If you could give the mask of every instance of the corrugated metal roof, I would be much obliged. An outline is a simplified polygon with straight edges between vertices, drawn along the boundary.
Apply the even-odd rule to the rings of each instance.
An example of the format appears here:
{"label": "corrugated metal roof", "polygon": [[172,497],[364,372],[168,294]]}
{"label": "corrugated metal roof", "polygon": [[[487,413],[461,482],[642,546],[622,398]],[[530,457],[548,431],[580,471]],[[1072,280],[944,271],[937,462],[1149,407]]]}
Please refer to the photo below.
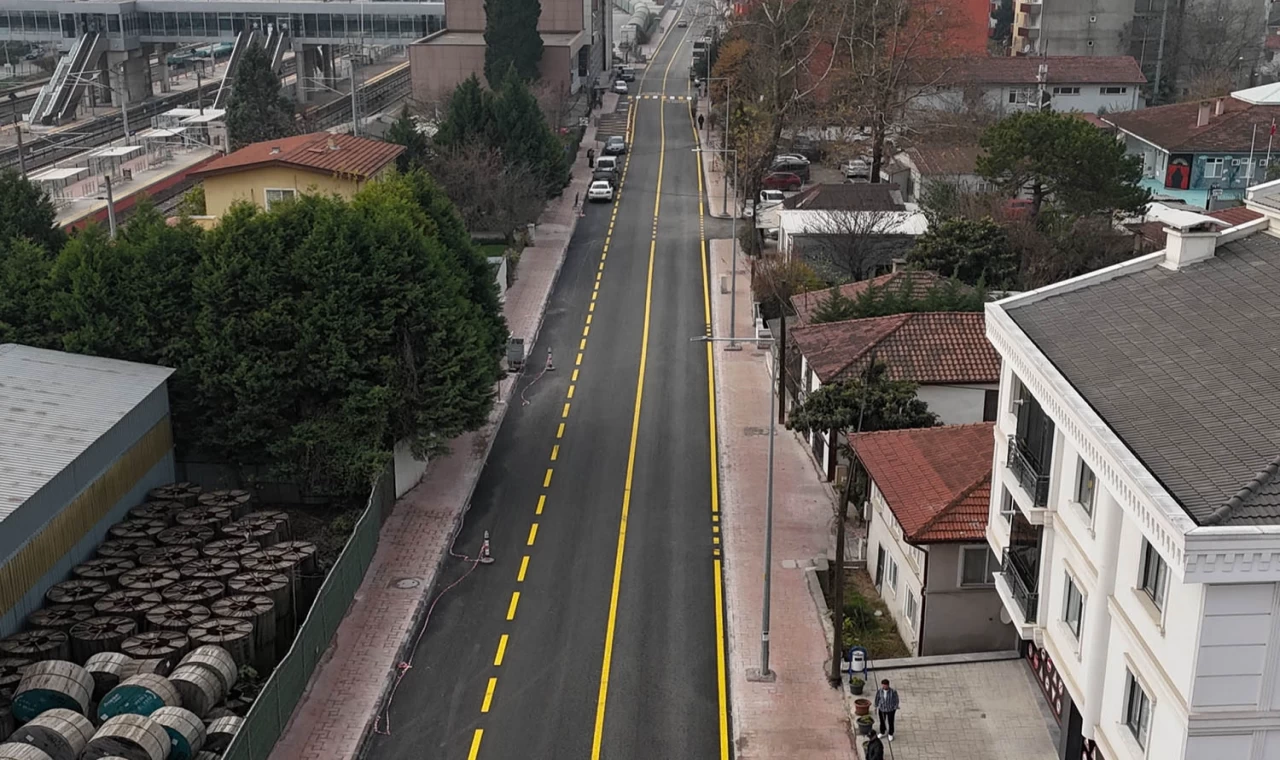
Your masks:
{"label": "corrugated metal roof", "polygon": [[174,372],[170,368],[0,343],[0,522],[7,517],[155,390]]}

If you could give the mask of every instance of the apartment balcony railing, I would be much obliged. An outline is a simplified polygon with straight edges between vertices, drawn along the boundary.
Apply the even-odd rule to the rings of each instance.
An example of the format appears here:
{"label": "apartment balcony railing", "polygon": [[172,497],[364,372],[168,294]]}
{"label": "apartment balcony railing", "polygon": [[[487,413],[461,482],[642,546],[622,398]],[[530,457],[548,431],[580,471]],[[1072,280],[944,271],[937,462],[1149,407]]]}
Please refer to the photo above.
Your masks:
{"label": "apartment balcony railing", "polygon": [[1036,623],[1038,603],[1038,573],[1027,565],[1017,552],[1006,547],[1002,560],[1002,573],[1016,602],[1023,613],[1023,618],[1026,623]]}
{"label": "apartment balcony railing", "polygon": [[1040,464],[1028,455],[1025,445],[1016,436],[1009,436],[1007,465],[1024,490],[1031,496],[1035,507],[1047,507],[1049,484],[1048,463]]}

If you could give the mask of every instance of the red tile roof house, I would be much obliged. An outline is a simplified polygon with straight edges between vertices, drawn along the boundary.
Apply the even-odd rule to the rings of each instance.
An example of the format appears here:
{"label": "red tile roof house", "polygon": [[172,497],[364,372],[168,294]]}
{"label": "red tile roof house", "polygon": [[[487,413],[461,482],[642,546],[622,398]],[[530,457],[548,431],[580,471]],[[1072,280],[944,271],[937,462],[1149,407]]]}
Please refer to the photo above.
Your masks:
{"label": "red tile roof house", "polygon": [[929,91],[913,102],[912,108],[955,111],[980,103],[1000,114],[1027,109],[1039,99],[1038,73],[1041,65],[1046,67],[1046,88],[1051,108],[1059,112],[1111,113],[1141,109],[1145,103],[1138,90],[1147,81],[1137,61],[1131,56],[1016,56],[958,58],[933,61],[918,71],[919,84],[927,86]]}
{"label": "red tile roof house", "polygon": [[[801,326],[789,330],[790,344],[801,357],[800,379],[801,398],[825,384],[861,375],[872,355],[886,365],[889,378],[918,383],[917,395],[946,425],[995,420],[1001,366],[998,354],[985,337],[985,314],[924,312]],[[831,445],[832,432],[814,432],[805,438],[828,480],[834,480],[838,454]]]}
{"label": "red tile roof house", "polygon": [[893,616],[903,641],[916,657],[1014,649],[1017,635],[1010,623],[1002,620],[1003,606],[994,585],[993,572],[1000,572],[999,561],[986,542],[985,531],[990,498],[993,436],[993,423],[867,433],[850,436],[850,444],[871,485],[863,513],[868,524],[867,555],[874,582]]}

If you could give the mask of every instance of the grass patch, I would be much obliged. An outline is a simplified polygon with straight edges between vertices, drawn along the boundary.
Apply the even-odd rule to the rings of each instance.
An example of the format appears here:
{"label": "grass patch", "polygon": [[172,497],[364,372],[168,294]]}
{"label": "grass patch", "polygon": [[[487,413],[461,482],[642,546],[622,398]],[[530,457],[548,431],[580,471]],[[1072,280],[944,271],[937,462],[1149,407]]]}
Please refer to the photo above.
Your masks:
{"label": "grass patch", "polygon": [[507,245],[500,243],[487,243],[478,245],[480,249],[486,257],[501,257],[507,249]]}
{"label": "grass patch", "polygon": [[[844,588],[845,599],[844,603],[842,641],[845,650],[854,645],[864,647],[873,661],[878,659],[910,657],[911,653],[898,635],[895,622],[885,604],[879,596],[866,570],[851,570],[846,572]],[[828,606],[833,601],[828,591]]]}

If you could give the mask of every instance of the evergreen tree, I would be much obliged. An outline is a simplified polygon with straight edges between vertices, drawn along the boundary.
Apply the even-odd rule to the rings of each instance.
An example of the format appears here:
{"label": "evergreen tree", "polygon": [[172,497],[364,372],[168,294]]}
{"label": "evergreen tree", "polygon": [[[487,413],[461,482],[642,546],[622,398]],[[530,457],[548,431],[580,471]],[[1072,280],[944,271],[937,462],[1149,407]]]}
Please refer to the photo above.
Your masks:
{"label": "evergreen tree", "polygon": [[52,262],[52,255],[39,245],[24,237],[12,237],[7,240],[0,240],[0,343],[18,343],[40,347],[59,348],[50,320],[49,298],[50,288],[48,277]]}
{"label": "evergreen tree", "polygon": [[65,236],[56,222],[56,212],[52,202],[41,188],[24,178],[15,169],[2,169],[0,173],[0,244],[14,238],[24,238],[42,247],[55,256],[65,240]]}
{"label": "evergreen tree", "polygon": [[825,298],[820,301],[810,318],[810,323],[818,323],[837,322],[855,318],[857,311],[857,306],[854,300],[843,293],[840,287],[835,287],[830,290]]}
{"label": "evergreen tree", "polygon": [[397,119],[388,129],[386,141],[405,146],[405,151],[397,157],[397,169],[402,173],[408,172],[412,169],[424,166],[429,153],[429,142],[427,138],[419,129],[406,104]]}
{"label": "evergreen tree", "polygon": [[842,440],[845,434],[859,430],[864,432],[937,426],[939,422],[938,416],[928,410],[927,403],[917,398],[915,383],[890,379],[885,363],[878,361],[855,377],[840,379],[806,395],[805,400],[792,411],[786,427],[808,433],[838,431],[837,440]]}
{"label": "evergreen tree", "polygon": [[523,82],[531,82],[539,79],[539,66],[543,53],[543,43],[537,27],[541,12],[540,0],[485,0],[486,23],[484,38],[486,44],[484,74],[491,88],[497,90],[511,68]]}
{"label": "evergreen tree", "polygon": [[489,143],[493,118],[493,93],[482,87],[478,78],[474,74],[457,85],[449,100],[445,117],[439,125],[435,138],[437,144],[444,147],[459,147],[472,142]]}
{"label": "evergreen tree", "polygon": [[914,249],[908,254],[908,261],[919,268],[938,272],[970,285],[989,285],[998,289],[1009,289],[1015,287],[1019,274],[1020,258],[1005,229],[990,218],[974,220],[957,217],[931,228],[918,238]]}
{"label": "evergreen tree", "polygon": [[536,99],[525,83],[515,76],[507,76],[493,101],[493,132],[498,141],[498,145],[507,161],[522,161],[529,165],[552,193],[558,193],[569,182],[569,169],[563,145],[548,125]]}
{"label": "evergreen tree", "polygon": [[236,70],[226,118],[231,148],[238,149],[252,143],[278,139],[295,134],[296,126],[293,101],[282,93],[279,78],[272,69],[269,54],[259,45],[252,45],[245,50]]}

